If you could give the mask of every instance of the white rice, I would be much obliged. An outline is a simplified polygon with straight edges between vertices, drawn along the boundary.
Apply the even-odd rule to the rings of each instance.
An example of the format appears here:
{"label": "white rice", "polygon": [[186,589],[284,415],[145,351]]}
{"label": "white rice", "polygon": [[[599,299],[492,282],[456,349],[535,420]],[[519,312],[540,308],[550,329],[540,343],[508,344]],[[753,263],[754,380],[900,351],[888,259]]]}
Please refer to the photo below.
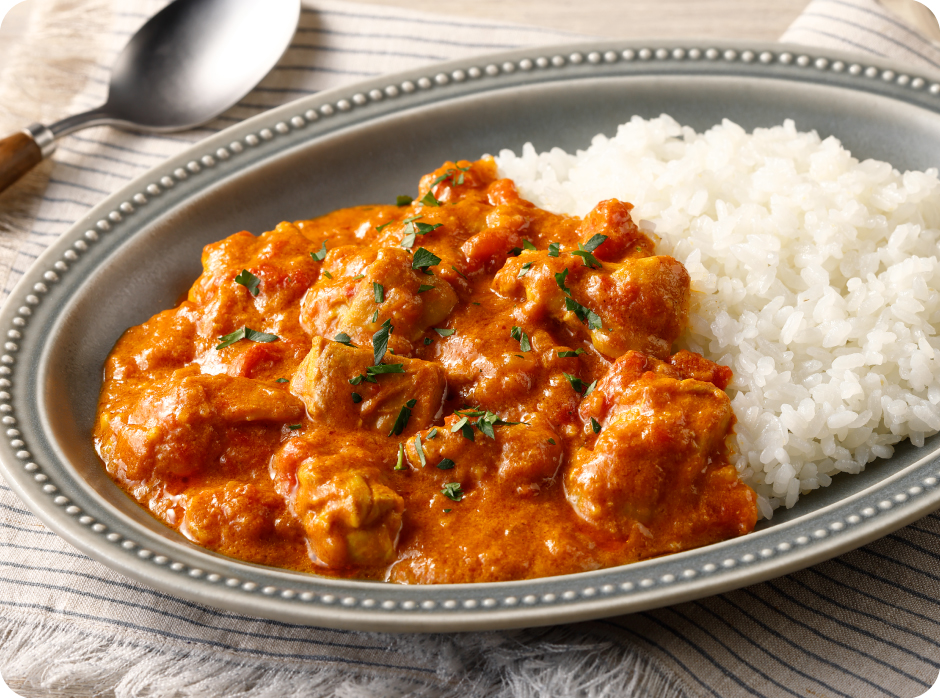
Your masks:
{"label": "white rice", "polygon": [[679,343],[733,369],[735,378],[729,389],[737,420],[737,469],[758,494],[761,514],[768,519],[778,506],[793,507],[801,494],[829,485],[836,472],[857,473],[873,460],[892,456],[894,445],[906,437],[919,446],[940,427],[940,341],[933,330],[940,318],[940,266],[940,183],[937,170],[900,173],[885,162],[855,160],[837,139],[797,131],[793,121],[749,134],[728,120],[700,135],[665,115],[649,121],[636,117],[620,127],[613,138],[597,135],[588,149],[572,155],[557,148],[540,154],[528,143],[519,156],[506,149],[496,158],[500,175],[514,179],[522,196],[551,211],[584,216],[601,200],[615,198],[635,204],[634,219],[659,237],[658,252],[678,258],[691,274],[693,293],[690,329]]}

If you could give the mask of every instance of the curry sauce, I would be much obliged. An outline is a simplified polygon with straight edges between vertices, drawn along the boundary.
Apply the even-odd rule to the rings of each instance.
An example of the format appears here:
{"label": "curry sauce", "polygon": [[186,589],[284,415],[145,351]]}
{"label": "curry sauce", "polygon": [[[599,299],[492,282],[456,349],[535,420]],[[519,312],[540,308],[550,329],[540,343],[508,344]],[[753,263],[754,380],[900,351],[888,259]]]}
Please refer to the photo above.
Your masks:
{"label": "curry sauce", "polygon": [[204,248],[202,274],[181,304],[124,333],[107,360],[93,439],[110,476],[153,515],[199,545],[242,560],[315,573],[407,583],[487,582],[564,574],[612,566],[717,542],[752,531],[757,518],[755,493],[740,481],[727,451],[735,420],[725,391],[731,370],[673,346],[688,321],[689,277],[679,261],[654,254],[654,242],[634,225],[628,203],[603,201],[585,219],[551,214],[520,198],[511,180],[498,179],[492,159],[448,164],[421,179],[417,200],[339,210],[314,220],[282,224],[258,237],[244,231]]}

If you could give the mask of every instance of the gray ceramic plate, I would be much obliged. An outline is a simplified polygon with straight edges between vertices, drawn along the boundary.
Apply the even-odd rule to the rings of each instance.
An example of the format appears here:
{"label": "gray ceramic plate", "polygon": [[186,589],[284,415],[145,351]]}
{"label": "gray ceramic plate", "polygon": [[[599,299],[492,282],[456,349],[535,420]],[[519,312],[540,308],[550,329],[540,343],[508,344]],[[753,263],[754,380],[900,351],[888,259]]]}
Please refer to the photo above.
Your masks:
{"label": "gray ceramic plate", "polygon": [[530,141],[539,149],[585,147],[594,133],[609,133],[635,113],[650,118],[664,112],[701,130],[729,117],[749,129],[794,118],[799,128],[839,137],[856,156],[886,159],[899,168],[923,169],[940,164],[940,83],[897,66],[782,45],[603,42],[520,51],[437,66],[319,94],[261,115],[214,136],[136,180],[96,208],[43,254],[16,289],[0,315],[5,344],[0,359],[0,461],[6,481],[48,526],[84,552],[130,577],[188,599],[258,616],[326,626],[375,630],[448,631],[546,624],[631,612],[712,594],[780,575],[850,550],[922,516],[940,506],[938,437],[920,449],[901,447],[890,461],[872,463],[862,475],[840,478],[746,537],[668,557],[591,573],[512,583],[426,587],[334,580],[238,562],[197,548],[150,517],[109,481],[92,448],[90,436],[104,358],[121,332],[173,303],[198,274],[201,247],[241,229],[263,232],[281,221],[311,217],[342,206],[393,200],[396,194],[415,189],[417,177],[448,159],[473,158]]}

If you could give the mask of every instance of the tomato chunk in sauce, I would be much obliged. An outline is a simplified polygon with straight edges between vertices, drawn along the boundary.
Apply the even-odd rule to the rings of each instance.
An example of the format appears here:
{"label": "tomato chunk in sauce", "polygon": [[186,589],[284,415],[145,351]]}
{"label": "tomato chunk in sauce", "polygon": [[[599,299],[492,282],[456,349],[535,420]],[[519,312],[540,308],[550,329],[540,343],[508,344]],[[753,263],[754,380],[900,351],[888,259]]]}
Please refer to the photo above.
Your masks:
{"label": "tomato chunk in sauce", "polygon": [[202,273],[182,303],[125,332],[107,360],[93,439],[110,476],[154,516],[199,545],[242,560],[321,574],[408,583],[488,582],[564,574],[612,566],[714,543],[752,531],[757,519],[755,493],[738,479],[727,450],[735,419],[725,389],[732,372],[698,355],[671,349],[688,322],[689,275],[676,259],[654,254],[654,243],[634,225],[627,202],[603,201],[585,219],[551,214],[520,198],[512,181],[497,178],[493,160],[449,163],[421,179],[418,198],[408,206],[361,206],[278,227],[257,237],[244,231],[204,248]]}

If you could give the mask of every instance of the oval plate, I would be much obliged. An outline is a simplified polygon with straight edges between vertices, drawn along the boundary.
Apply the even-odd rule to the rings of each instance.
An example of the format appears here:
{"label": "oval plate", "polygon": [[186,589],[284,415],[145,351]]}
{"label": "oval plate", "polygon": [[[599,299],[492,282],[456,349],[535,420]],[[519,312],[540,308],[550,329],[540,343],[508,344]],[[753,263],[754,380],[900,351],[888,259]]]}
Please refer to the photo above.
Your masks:
{"label": "oval plate", "polygon": [[749,130],[795,118],[798,128],[837,136],[858,157],[884,159],[901,169],[924,169],[940,162],[940,86],[931,79],[879,61],[779,45],[602,42],[519,51],[441,65],[326,92],[280,107],[221,132],[161,165],[104,201],[52,246],[23,278],[0,313],[0,330],[8,337],[0,362],[0,421],[8,428],[0,442],[3,476],[27,505],[55,532],[100,562],[149,585],[197,602],[274,619],[350,629],[406,631],[451,631],[539,625],[632,612],[709,595],[775,577],[850,550],[940,507],[938,437],[919,449],[902,445],[891,460],[872,463],[860,476],[842,476],[745,537],[659,559],[588,573],[527,581],[473,585],[409,586],[331,579],[244,563],[203,550],[153,519],[108,478],[93,449],[90,437],[105,356],[124,330],[171,306],[200,273],[201,247],[239,230],[266,231],[281,221],[309,218],[343,206],[394,200],[396,194],[414,190],[418,177],[449,159],[473,159],[530,141],[539,149],[585,147],[596,132],[609,133],[635,113],[648,118],[664,112],[701,131],[729,117]]}

